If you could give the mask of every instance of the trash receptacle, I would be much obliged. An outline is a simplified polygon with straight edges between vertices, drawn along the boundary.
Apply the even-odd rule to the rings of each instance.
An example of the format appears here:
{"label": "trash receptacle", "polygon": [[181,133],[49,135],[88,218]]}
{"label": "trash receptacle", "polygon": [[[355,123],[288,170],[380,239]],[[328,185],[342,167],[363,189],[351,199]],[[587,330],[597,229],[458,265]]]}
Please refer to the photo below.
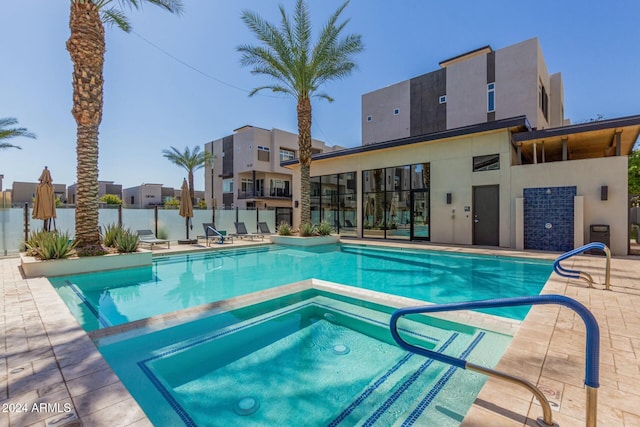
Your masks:
{"label": "trash receptacle", "polygon": [[[590,227],[590,242],[599,242],[604,243],[608,247],[610,247],[610,226],[602,224],[591,224]],[[604,255],[604,252],[598,249],[592,249],[587,253],[599,255]]]}

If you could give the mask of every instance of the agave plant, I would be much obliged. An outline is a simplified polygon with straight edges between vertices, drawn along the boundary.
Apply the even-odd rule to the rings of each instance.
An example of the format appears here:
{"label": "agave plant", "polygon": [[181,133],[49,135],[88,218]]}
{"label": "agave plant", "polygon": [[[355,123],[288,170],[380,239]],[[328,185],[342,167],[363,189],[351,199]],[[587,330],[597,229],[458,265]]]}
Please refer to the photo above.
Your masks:
{"label": "agave plant", "polygon": [[329,222],[325,221],[322,221],[316,228],[317,232],[319,235],[324,236],[330,235],[333,230]]}
{"label": "agave plant", "polygon": [[131,230],[122,228],[120,233],[115,239],[115,246],[119,253],[128,253],[135,252],[137,249],[139,241],[139,236]]}
{"label": "agave plant", "polygon": [[45,231],[31,237],[25,244],[28,248],[28,252],[39,258],[44,260],[57,259],[63,259],[69,257],[73,252],[77,243],[72,240],[67,232],[63,233],[56,231]]}
{"label": "agave plant", "polygon": [[121,234],[123,230],[121,226],[117,224],[113,223],[112,224],[108,224],[104,226],[103,237],[103,244],[108,247],[115,247],[115,242],[117,237]]}
{"label": "agave plant", "polygon": [[300,225],[299,232],[300,236],[305,237],[310,237],[314,235],[316,230],[316,228],[313,224],[309,223],[304,223]]}
{"label": "agave plant", "polygon": [[278,229],[278,234],[282,236],[288,236],[292,235],[292,230],[290,224],[285,221],[283,221],[279,224]]}

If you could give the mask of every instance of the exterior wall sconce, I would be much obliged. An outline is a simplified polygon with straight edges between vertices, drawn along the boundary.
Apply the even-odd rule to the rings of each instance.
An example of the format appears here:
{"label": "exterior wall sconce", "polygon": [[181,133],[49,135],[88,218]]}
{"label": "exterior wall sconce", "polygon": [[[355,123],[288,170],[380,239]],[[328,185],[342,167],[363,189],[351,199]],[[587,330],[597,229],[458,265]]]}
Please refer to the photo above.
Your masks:
{"label": "exterior wall sconce", "polygon": [[294,203],[294,207],[297,208],[299,207],[299,201],[296,200]]}
{"label": "exterior wall sconce", "polygon": [[446,193],[446,204],[451,204],[452,202],[452,193]]}
{"label": "exterior wall sconce", "polygon": [[606,186],[601,186],[601,200],[604,201],[608,200],[608,186],[604,185]]}

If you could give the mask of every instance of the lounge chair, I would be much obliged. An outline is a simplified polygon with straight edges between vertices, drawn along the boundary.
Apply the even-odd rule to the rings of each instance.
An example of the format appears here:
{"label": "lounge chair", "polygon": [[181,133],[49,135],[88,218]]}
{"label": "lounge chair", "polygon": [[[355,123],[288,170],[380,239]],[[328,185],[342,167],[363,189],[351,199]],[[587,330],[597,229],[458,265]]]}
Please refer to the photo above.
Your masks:
{"label": "lounge chair", "polygon": [[211,242],[222,244],[226,241],[232,244],[233,240],[233,236],[227,234],[226,230],[216,230],[213,223],[203,223],[203,228],[206,236],[198,236],[201,237],[205,237],[206,245],[209,246]]}
{"label": "lounge chair", "polygon": [[137,230],[137,233],[140,239],[138,244],[146,244],[150,246],[150,249],[153,249],[153,245],[166,244],[168,249],[170,248],[170,244],[169,240],[160,239],[159,240],[151,230]]}
{"label": "lounge chair", "polygon": [[264,235],[263,234],[253,233],[248,233],[248,232],[244,223],[245,222],[234,222],[234,225],[236,229],[236,233],[233,235],[239,238],[249,237],[252,241],[254,237],[257,238],[264,239]]}
{"label": "lounge chair", "polygon": [[265,222],[258,222],[258,229],[259,233],[267,235],[272,234],[273,234],[270,230],[268,224]]}
{"label": "lounge chair", "polygon": [[353,223],[348,219],[345,219],[345,223],[346,227],[354,227]]}

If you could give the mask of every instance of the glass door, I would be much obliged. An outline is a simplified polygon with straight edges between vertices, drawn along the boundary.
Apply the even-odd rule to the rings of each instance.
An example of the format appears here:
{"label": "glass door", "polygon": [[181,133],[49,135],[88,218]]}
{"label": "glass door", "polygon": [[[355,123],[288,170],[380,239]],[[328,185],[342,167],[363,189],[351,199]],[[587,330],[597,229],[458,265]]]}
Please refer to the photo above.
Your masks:
{"label": "glass door", "polygon": [[429,223],[429,213],[430,209],[429,200],[429,190],[423,189],[412,190],[411,195],[411,204],[412,208],[411,219],[411,240],[430,240]]}

